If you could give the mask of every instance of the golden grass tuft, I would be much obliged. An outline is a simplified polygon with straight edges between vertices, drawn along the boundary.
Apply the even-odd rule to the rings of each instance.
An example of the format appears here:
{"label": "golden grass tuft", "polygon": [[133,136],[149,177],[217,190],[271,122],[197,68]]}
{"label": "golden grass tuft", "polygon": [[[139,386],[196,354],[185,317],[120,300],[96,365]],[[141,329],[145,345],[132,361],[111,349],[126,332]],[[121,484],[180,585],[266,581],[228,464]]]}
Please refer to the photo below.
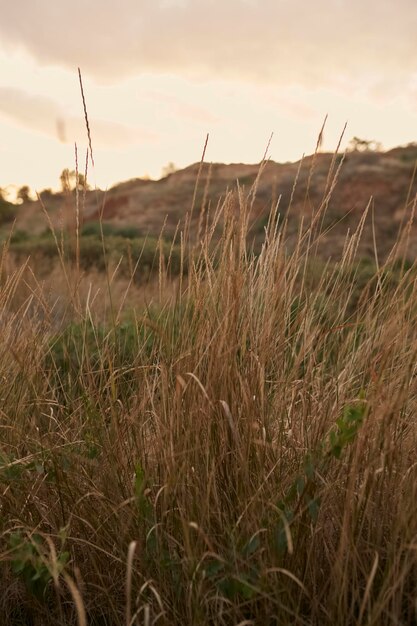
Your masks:
{"label": "golden grass tuft", "polygon": [[[169,265],[160,254],[159,286],[153,287],[152,298],[134,306],[129,297],[132,279],[120,288],[114,267],[98,293],[60,256],[60,306],[27,266],[14,267],[5,249],[1,275],[0,442],[0,622],[9,624],[98,625],[186,624],[355,625],[411,624],[416,622],[417,549],[416,402],[417,308],[415,263],[403,265],[396,251],[373,271],[355,259],[365,217],[346,241],[343,258],[325,265],[316,258],[328,193],[308,227],[300,226],[297,244],[288,244],[286,219],[281,219],[278,206],[271,214],[260,254],[252,253],[248,228],[253,190],[228,193],[221,207],[198,230],[200,240],[191,246],[182,237],[181,278],[171,281]],[[333,190],[338,170],[327,183]]]}

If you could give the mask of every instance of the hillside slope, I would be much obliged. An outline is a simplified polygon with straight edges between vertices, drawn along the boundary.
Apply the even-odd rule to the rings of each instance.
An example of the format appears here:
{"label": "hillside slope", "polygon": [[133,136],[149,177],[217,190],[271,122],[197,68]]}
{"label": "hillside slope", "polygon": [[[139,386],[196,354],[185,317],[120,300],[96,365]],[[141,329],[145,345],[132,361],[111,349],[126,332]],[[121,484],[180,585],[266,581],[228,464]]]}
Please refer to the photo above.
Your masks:
{"label": "hillside slope", "polygon": [[[286,214],[290,205],[288,230],[295,235],[301,217],[307,223],[329,193],[327,211],[322,221],[324,244],[320,247],[332,256],[340,254],[347,231],[355,227],[368,204],[373,218],[378,249],[381,255],[386,254],[396,239],[399,227],[404,220],[408,219],[417,190],[414,170],[417,157],[417,144],[385,152],[349,152],[341,165],[342,155],[322,154],[306,157],[300,162],[281,164],[270,161],[265,164],[259,177],[251,217],[251,231],[256,239],[261,239],[271,208],[279,202],[280,215]],[[159,234],[163,226],[167,236],[172,235],[177,227],[182,224],[195,199],[191,231],[195,235],[201,210],[212,215],[219,201],[229,192],[234,192],[230,199],[232,205],[239,211],[238,190],[248,193],[257,179],[260,165],[204,163],[196,186],[200,164],[197,163],[157,181],[134,179],[116,185],[106,192],[99,190],[89,190],[81,201],[83,224],[100,219],[116,226],[134,226],[144,235]],[[71,197],[55,194],[45,199],[45,204],[53,222],[58,227],[64,222],[70,229],[74,223],[75,194]],[[40,202],[27,202],[19,207],[16,228],[33,234],[41,233],[47,226]],[[360,249],[362,254],[373,254],[372,218],[365,225]],[[417,254],[417,245],[411,237],[410,254]]]}

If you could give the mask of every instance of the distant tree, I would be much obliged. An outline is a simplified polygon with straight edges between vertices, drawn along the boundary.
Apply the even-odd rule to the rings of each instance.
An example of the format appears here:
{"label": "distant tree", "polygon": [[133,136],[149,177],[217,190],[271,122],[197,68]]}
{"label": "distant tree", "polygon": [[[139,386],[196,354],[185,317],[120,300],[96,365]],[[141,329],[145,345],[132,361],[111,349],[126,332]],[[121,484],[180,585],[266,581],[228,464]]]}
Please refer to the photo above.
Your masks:
{"label": "distant tree", "polygon": [[77,178],[77,174],[75,170],[70,170],[66,167],[62,172],[60,176],[61,189],[64,193],[69,192],[75,189],[78,183],[78,189],[81,190],[85,188],[88,189],[88,186],[86,180],[85,175],[81,173],[78,173],[78,180]]}
{"label": "distant tree", "polygon": [[172,162],[168,162],[162,169],[162,170],[161,174],[162,178],[166,177],[176,172],[178,170],[177,169],[176,165]]}
{"label": "distant tree", "polygon": [[26,185],[24,185],[18,189],[17,196],[18,199],[23,202],[27,202],[32,200],[30,193],[30,187]]}
{"label": "distant tree", "polygon": [[46,188],[42,190],[41,190],[39,194],[42,199],[46,199],[49,198],[54,195],[54,193],[51,188]]}
{"label": "distant tree", "polygon": [[88,189],[89,187],[87,183],[85,175],[81,173],[79,173],[78,176],[78,185],[80,189]]}
{"label": "distant tree", "polygon": [[348,148],[351,151],[367,152],[370,151],[379,152],[382,148],[382,144],[374,140],[366,140],[355,136],[350,140]]}
{"label": "distant tree", "polygon": [[64,193],[68,192],[71,190],[70,171],[67,167],[61,172],[60,176],[60,180],[61,188]]}

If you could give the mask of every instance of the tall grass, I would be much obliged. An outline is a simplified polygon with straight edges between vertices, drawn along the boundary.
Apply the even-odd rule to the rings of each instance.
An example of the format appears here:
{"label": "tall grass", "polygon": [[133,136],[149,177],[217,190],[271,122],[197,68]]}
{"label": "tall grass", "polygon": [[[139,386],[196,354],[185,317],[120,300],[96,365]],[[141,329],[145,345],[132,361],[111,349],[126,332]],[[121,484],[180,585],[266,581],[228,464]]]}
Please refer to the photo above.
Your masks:
{"label": "tall grass", "polygon": [[[389,258],[363,279],[354,260],[365,217],[346,241],[343,258],[329,265],[316,263],[327,196],[307,228],[300,227],[297,244],[289,248],[278,208],[271,213],[261,253],[255,256],[250,249],[249,212],[254,191],[229,193],[216,214],[198,229],[202,239],[193,247],[186,274],[173,291],[169,278],[169,259],[160,254],[159,288],[153,302],[139,310],[130,308],[128,291],[103,323],[95,319],[92,292],[74,294],[72,273],[68,267],[66,324],[59,332],[41,285],[27,292],[26,266],[8,271],[7,250],[3,254],[0,297],[1,322],[0,477],[0,616],[3,624],[84,625],[137,625],[164,624],[375,625],[416,623],[417,546],[416,413],[417,299],[415,265],[404,267],[397,260],[409,229]],[[110,290],[117,281],[117,268],[108,281]],[[184,259],[189,246],[183,241]]]}

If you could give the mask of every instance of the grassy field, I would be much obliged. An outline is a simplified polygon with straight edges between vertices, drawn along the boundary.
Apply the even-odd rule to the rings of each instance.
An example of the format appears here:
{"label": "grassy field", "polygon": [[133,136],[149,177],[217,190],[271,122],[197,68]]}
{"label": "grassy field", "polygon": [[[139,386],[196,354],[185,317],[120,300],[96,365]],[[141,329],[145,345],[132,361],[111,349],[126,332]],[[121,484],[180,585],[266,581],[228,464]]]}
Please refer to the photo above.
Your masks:
{"label": "grassy field", "polygon": [[[172,246],[161,240],[140,242],[118,233],[85,233],[75,244],[61,240],[58,233],[37,240],[37,250],[19,237],[4,246],[0,269],[0,429],[0,623],[12,626],[258,625],[405,625],[417,623],[417,458],[417,325],[416,264],[406,256],[412,215],[391,254],[385,260],[356,258],[364,221],[371,219],[365,212],[356,232],[347,235],[342,258],[326,263],[318,258],[327,202],[326,198],[306,228],[300,227],[296,245],[287,246],[286,206],[271,212],[262,248],[253,253],[247,233],[255,184],[247,193],[232,192],[201,230],[198,244],[179,235]],[[45,277],[45,264],[55,267],[53,287]]]}

